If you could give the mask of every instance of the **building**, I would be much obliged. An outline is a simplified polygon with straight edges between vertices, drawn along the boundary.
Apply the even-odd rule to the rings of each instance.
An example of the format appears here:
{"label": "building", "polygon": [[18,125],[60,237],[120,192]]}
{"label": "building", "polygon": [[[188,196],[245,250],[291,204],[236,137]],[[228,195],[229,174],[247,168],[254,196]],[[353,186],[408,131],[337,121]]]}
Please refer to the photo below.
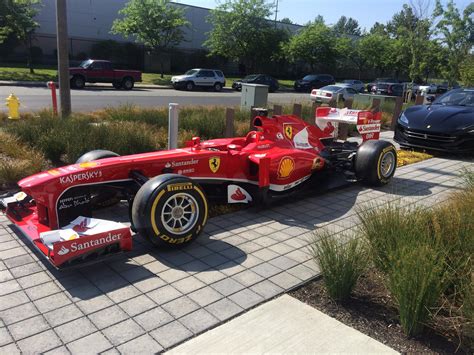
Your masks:
{"label": "building", "polygon": [[[70,53],[72,60],[79,60],[90,56],[94,45],[101,41],[112,40],[119,42],[132,42],[134,40],[110,33],[113,21],[121,15],[117,14],[129,0],[67,0],[68,22],[68,32],[70,40]],[[205,20],[209,15],[209,9],[183,4],[174,3],[174,5],[185,8],[185,15],[191,26],[185,29],[185,39],[175,50],[175,57],[171,54],[166,54],[167,70],[188,67],[193,61],[204,64],[208,61],[203,44],[206,39],[206,33],[211,30],[211,25]],[[55,0],[42,0],[43,5],[36,18],[39,24],[33,41],[33,45],[40,48],[43,60],[47,62],[54,62],[56,57],[56,21]],[[157,60],[148,54],[141,48],[142,63],[146,69],[159,70],[156,66]],[[289,28],[294,32],[302,26],[285,24],[279,24]],[[236,63],[231,63],[235,67]]]}

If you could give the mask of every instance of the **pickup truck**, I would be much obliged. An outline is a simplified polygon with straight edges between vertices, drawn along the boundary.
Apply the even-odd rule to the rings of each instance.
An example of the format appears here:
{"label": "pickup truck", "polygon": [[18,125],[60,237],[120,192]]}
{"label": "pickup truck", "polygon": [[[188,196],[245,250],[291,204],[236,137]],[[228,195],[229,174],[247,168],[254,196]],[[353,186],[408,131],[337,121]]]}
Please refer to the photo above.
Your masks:
{"label": "pickup truck", "polygon": [[132,90],[134,86],[135,82],[142,82],[142,74],[140,71],[130,70],[119,70],[113,69],[113,65],[110,61],[102,60],[95,60],[89,59],[84,61],[77,67],[69,68],[71,88],[81,89],[84,88],[86,82],[91,83],[112,83],[114,88],[119,89]]}

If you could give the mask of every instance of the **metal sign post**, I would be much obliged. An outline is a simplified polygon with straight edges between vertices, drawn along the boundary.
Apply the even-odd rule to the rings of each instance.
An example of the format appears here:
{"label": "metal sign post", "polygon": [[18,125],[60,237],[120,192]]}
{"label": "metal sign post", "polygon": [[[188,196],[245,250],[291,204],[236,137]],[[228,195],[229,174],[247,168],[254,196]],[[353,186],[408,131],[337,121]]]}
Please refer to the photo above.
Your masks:
{"label": "metal sign post", "polygon": [[176,149],[178,144],[178,131],[179,109],[179,104],[175,103],[170,103],[169,106],[169,113],[168,136],[168,149]]}

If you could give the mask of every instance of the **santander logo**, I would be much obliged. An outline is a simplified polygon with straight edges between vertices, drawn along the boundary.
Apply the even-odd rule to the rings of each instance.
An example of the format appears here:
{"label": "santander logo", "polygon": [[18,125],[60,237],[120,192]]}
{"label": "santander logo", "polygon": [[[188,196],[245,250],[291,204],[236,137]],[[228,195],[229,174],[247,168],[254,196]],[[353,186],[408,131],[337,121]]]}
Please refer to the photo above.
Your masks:
{"label": "santander logo", "polygon": [[232,199],[238,201],[242,201],[246,199],[247,198],[242,192],[239,187],[231,196]]}

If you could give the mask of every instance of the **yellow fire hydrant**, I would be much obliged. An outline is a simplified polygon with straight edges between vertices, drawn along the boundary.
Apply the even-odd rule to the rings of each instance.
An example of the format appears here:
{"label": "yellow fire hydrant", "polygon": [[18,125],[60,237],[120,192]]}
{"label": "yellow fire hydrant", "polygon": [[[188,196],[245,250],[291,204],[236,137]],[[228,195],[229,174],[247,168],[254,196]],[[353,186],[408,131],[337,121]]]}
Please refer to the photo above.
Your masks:
{"label": "yellow fire hydrant", "polygon": [[18,98],[12,93],[13,94],[10,94],[6,100],[6,105],[8,108],[9,119],[18,119],[20,118],[19,113],[20,102]]}

